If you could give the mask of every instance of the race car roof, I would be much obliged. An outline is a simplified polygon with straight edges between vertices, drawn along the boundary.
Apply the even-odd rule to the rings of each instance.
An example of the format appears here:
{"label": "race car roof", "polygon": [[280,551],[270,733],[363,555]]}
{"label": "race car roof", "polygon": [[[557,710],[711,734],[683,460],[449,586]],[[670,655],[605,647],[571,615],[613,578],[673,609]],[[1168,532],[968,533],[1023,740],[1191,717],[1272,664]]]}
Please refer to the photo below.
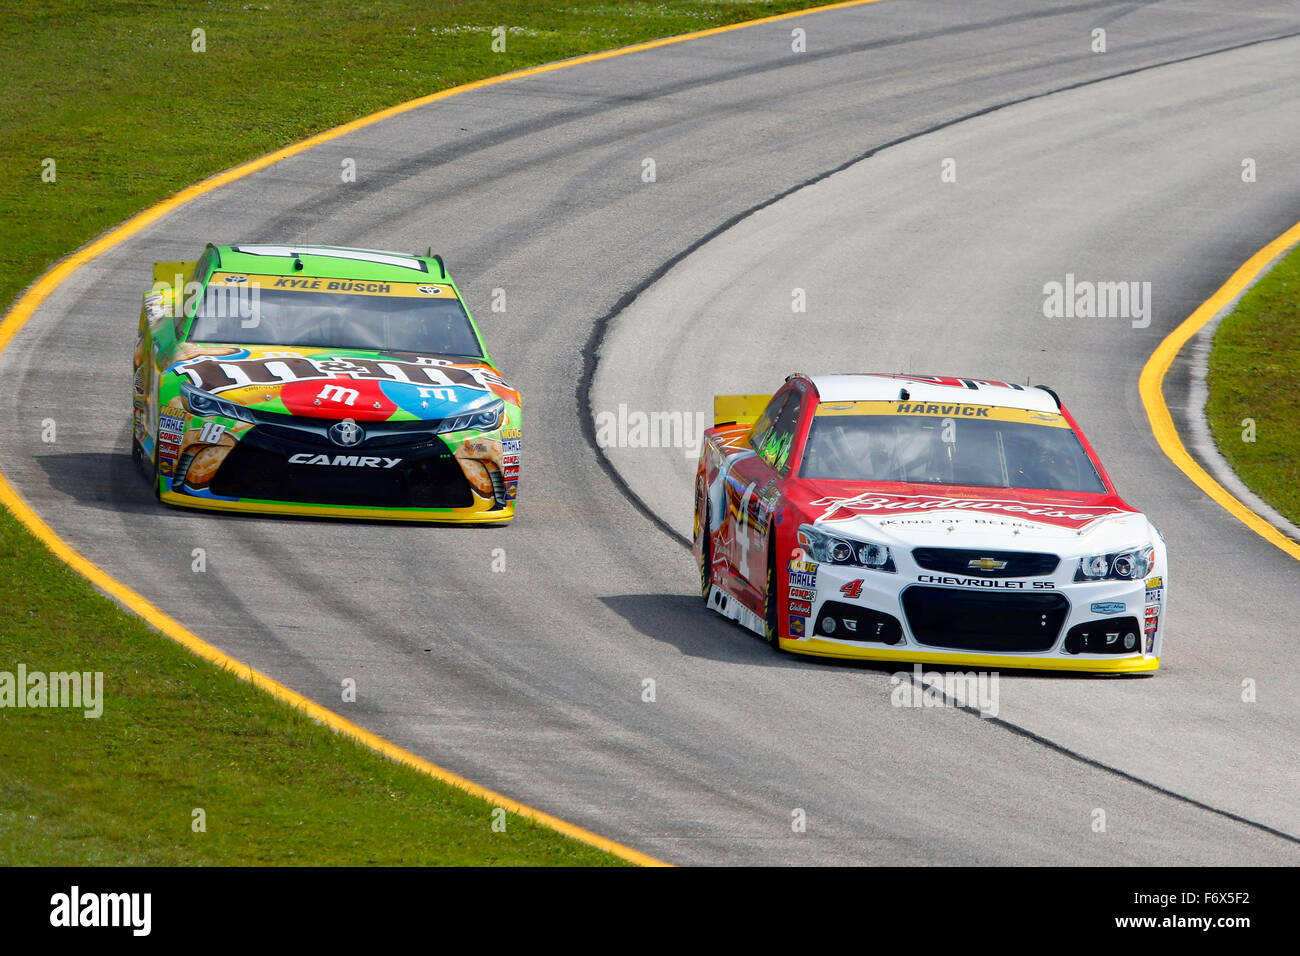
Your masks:
{"label": "race car roof", "polygon": [[961,402],[1049,412],[1058,412],[1057,402],[1051,393],[1040,387],[968,378],[922,375],[871,373],[808,376],[822,401],[836,402],[859,401],[898,401],[902,390],[906,390],[908,400],[926,402]]}
{"label": "race car roof", "polygon": [[[220,260],[218,267],[223,272],[243,272],[265,275],[297,275],[407,282],[427,280],[448,281],[438,261],[418,256],[379,250],[307,245],[267,244],[240,244],[216,247]],[[302,262],[301,268],[296,266],[295,260]]]}

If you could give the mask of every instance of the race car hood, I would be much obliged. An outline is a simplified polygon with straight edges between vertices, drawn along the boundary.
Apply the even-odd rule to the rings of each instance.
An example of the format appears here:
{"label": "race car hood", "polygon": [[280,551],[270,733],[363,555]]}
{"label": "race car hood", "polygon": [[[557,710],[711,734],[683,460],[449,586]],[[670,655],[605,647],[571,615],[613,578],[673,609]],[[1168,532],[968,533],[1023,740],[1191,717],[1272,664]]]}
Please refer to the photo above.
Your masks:
{"label": "race car hood", "polygon": [[180,383],[261,412],[333,419],[351,418],[358,421],[440,420],[487,406],[498,398],[518,407],[521,398],[489,363],[456,357],[347,349],[248,347],[204,344],[182,346],[174,363],[165,371]]}
{"label": "race car hood", "polygon": [[801,511],[826,531],[901,546],[1000,547],[1012,550],[1052,550],[1062,553],[1096,552],[1130,547],[1148,540],[1150,533],[1147,519],[1116,496],[1011,489],[899,484],[869,486],[809,481],[800,484]]}

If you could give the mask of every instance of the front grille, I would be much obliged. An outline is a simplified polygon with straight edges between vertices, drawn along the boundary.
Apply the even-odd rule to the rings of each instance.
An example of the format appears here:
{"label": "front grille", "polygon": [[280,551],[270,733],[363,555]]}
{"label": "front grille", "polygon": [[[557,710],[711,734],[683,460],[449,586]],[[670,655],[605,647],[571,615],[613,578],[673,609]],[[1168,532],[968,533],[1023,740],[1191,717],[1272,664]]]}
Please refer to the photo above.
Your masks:
{"label": "front grille", "polygon": [[[988,577],[1040,577],[1052,574],[1060,563],[1057,555],[1045,553],[945,548],[915,548],[912,553],[914,559],[919,566],[928,570],[948,573]],[[1005,563],[1003,568],[983,568],[971,565],[972,560],[978,562],[984,559]]]}
{"label": "front grille", "polygon": [[908,625],[917,641],[925,646],[978,651],[1045,651],[1054,645],[1069,611],[1068,601],[1060,594],[994,594],[924,586],[911,586],[903,593],[902,602]]}
{"label": "front grille", "polygon": [[[262,437],[292,443],[298,443],[327,450],[341,448],[329,436],[329,429],[341,421],[334,419],[317,419],[298,417],[277,416],[277,420],[259,423],[257,431]],[[370,449],[403,445],[430,440],[434,434],[435,422],[421,421],[391,421],[379,422],[363,421],[358,423],[367,436],[361,445],[348,447],[363,447]]]}
{"label": "front grille", "polygon": [[[213,494],[226,497],[351,506],[457,508],[473,505],[473,498],[465,475],[444,442],[432,436],[413,435],[404,446],[392,444],[390,435],[346,449],[299,430],[258,425],[245,434],[222,463],[209,487]],[[391,468],[294,463],[289,460],[298,453],[311,455],[401,458],[401,462]]]}

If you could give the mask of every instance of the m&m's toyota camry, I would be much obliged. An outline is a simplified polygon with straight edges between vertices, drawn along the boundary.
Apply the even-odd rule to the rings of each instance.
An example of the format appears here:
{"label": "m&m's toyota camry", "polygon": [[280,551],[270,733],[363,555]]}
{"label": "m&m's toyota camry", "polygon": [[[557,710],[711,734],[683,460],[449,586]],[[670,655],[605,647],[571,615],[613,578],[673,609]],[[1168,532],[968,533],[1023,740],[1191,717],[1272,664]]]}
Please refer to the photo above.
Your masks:
{"label": "m&m's toyota camry", "polygon": [[208,246],[198,261],[155,263],[153,288],[144,298],[134,359],[133,453],[161,500],[172,505],[232,511],[446,522],[501,523],[514,517],[519,473],[521,397],[498,372],[441,258],[338,247],[248,245]]}
{"label": "m&m's toyota camry", "polygon": [[778,650],[821,656],[958,665],[1102,672],[1152,672],[1159,667],[1167,598],[1166,550],[1162,537],[1146,517],[1123,501],[1069,412],[1050,388],[974,379],[880,374],[794,375],[772,396],[717,396],[714,427],[705,433],[696,479],[694,550],[707,606],[763,636]]}

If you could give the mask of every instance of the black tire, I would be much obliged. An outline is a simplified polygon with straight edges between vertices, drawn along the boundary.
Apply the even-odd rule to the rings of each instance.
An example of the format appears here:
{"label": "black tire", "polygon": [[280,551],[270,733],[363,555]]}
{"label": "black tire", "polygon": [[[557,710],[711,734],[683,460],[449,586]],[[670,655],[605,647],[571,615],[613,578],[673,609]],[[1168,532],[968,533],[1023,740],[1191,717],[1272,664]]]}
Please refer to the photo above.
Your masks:
{"label": "black tire", "polygon": [[785,653],[780,646],[779,641],[778,611],[779,599],[777,593],[775,552],[774,547],[769,547],[768,555],[767,580],[765,592],[765,639],[772,648],[779,653]]}
{"label": "black tire", "polygon": [[[707,605],[712,586],[711,571],[711,536],[709,530],[709,521],[708,502],[706,497],[704,503],[703,518],[701,528],[703,536],[700,565],[700,580],[701,594]],[[701,515],[697,507],[696,513],[697,521]]]}
{"label": "black tire", "polygon": [[133,438],[132,456],[133,460],[137,465],[143,477],[150,483],[153,496],[156,500],[160,500],[159,483],[160,474],[157,461],[156,453],[150,458],[146,460],[142,446]]}

